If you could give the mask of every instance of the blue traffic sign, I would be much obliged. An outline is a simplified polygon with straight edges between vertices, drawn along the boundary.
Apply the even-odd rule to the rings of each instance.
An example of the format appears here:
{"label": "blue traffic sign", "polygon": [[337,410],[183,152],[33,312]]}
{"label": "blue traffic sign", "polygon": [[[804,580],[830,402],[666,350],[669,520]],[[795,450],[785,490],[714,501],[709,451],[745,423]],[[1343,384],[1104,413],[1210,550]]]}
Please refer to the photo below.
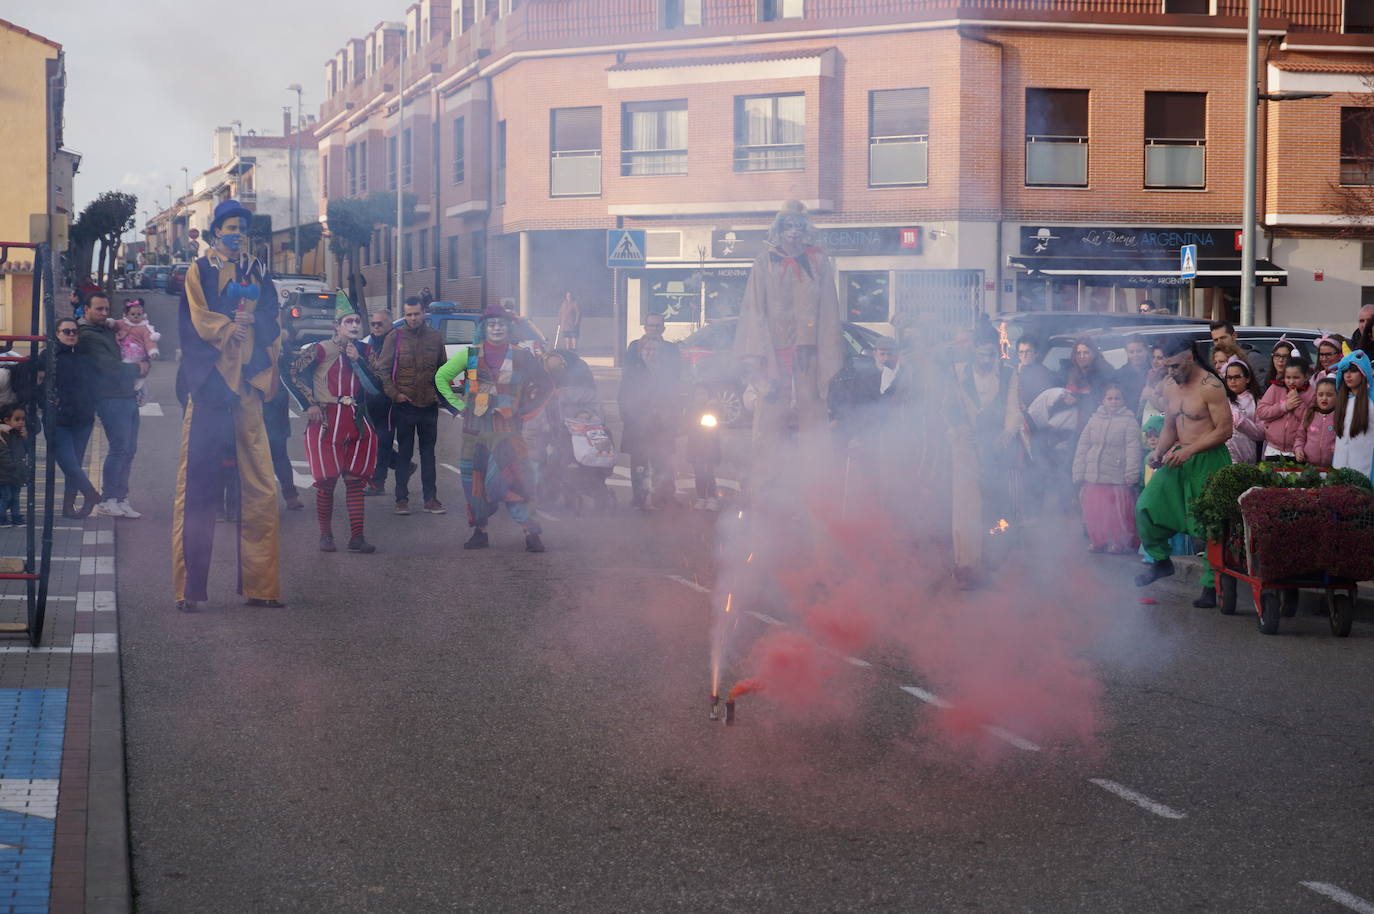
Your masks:
{"label": "blue traffic sign", "polygon": [[1183,279],[1193,280],[1197,277],[1198,261],[1198,245],[1194,244],[1180,246],[1180,272]]}
{"label": "blue traffic sign", "polygon": [[645,265],[645,256],[646,234],[645,230],[607,229],[607,268],[639,268]]}

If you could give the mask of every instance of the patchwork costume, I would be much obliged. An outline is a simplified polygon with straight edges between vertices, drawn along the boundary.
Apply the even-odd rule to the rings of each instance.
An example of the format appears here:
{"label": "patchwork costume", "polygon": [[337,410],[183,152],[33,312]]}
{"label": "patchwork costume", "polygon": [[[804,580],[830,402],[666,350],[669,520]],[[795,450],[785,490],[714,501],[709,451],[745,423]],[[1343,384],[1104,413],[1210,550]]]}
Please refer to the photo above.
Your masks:
{"label": "patchwork costume", "polygon": [[[468,509],[468,525],[482,530],[503,503],[512,519],[533,535],[541,533],[533,502],[537,482],[536,469],[523,434],[524,425],[538,414],[553,391],[553,384],[539,359],[511,341],[498,344],[487,342],[481,328],[476,344],[459,350],[435,374],[436,387],[464,418],[460,471]],[[491,317],[509,318],[500,308],[484,311],[484,323]]]}
{"label": "patchwork costume", "polygon": [[[304,440],[307,463],[316,489],[317,514],[322,536],[331,536],[335,489],[339,478],[343,477],[351,538],[362,539],[364,489],[377,464],[380,438],[369,422],[363,402],[364,394],[378,395],[381,385],[368,367],[369,347],[360,340],[353,342],[360,358],[350,360],[344,351],[347,344],[331,339],[307,347],[293,360],[291,368],[292,391],[304,408],[319,407],[323,421],[307,423]],[[341,293],[335,305],[340,317],[355,313]]]}
{"label": "patchwork costume", "polygon": [[[277,359],[280,351],[279,297],[261,262],[245,254],[230,259],[217,245],[190,266],[178,309],[183,373],[188,398],[184,415],[173,524],[173,584],[179,608],[205,600],[218,505],[222,506],[228,474],[237,475],[239,484],[237,592],[253,600],[276,601],[279,597],[279,548],[275,482],[263,416],[264,402],[278,391]],[[231,216],[246,220],[252,215],[232,200],[216,207],[212,236]],[[254,317],[243,340],[235,340],[235,312],[248,312]]]}

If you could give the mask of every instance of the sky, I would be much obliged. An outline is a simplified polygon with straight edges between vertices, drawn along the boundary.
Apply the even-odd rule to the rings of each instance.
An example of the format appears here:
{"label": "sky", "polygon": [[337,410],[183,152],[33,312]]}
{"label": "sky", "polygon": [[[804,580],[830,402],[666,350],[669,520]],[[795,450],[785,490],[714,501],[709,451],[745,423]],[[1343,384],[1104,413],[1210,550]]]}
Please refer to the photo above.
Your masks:
{"label": "sky", "polygon": [[[401,21],[410,0],[240,0],[223,6],[179,0],[0,0],[0,17],[63,45],[68,79],[65,118],[65,145],[83,156],[75,181],[76,211],[107,189],[136,194],[140,209],[154,214],[168,203],[168,183],[179,196],[187,181],[180,168],[187,167],[191,179],[211,166],[213,129],[237,119],[260,134],[281,135],[283,105],[295,105],[296,95],[285,87],[298,82],[304,89],[303,112],[318,114],[324,91],[324,64],[351,37],[361,36],[380,21]],[[229,26],[212,38],[212,22]]]}

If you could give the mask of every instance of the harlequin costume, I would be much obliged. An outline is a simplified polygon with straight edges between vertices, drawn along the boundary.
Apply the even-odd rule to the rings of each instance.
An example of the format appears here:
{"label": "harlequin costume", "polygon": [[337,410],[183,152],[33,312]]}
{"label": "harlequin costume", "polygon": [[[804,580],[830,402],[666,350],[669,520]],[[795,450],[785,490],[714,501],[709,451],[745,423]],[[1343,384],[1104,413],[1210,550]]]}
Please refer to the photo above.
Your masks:
{"label": "harlequin costume", "polygon": [[525,528],[529,550],[542,551],[538,538],[541,531],[533,501],[538,476],[523,435],[524,425],[538,414],[553,390],[553,383],[538,358],[509,339],[498,344],[485,339],[488,322],[495,317],[510,322],[510,314],[498,307],[490,307],[484,312],[474,345],[459,350],[435,374],[437,388],[463,417],[463,441],[459,467],[468,509],[468,524],[476,529],[469,549],[485,546],[485,526],[503,503],[512,519]]}
{"label": "harlequin costume", "polygon": [[[304,439],[306,461],[314,481],[322,551],[335,551],[332,536],[332,520],[335,492],[339,478],[343,477],[350,532],[349,551],[370,553],[376,550],[363,539],[365,486],[374,471],[379,453],[379,438],[367,418],[362,395],[377,395],[381,386],[366,364],[371,350],[362,340],[330,340],[319,342],[303,350],[291,364],[291,387],[304,409],[319,407],[323,421],[307,423]],[[357,314],[342,292],[336,297],[336,322]],[[350,341],[357,349],[359,359],[350,359],[344,350]]]}
{"label": "harlequin costume", "polygon": [[[210,229],[213,246],[188,269],[179,308],[182,372],[188,396],[184,417],[173,519],[173,584],[178,607],[189,611],[205,599],[218,505],[222,505],[228,474],[237,474],[239,483],[237,591],[255,603],[276,604],[280,596],[278,518],[270,449],[263,422],[263,402],[278,390],[277,358],[280,350],[279,300],[276,289],[261,263],[244,251],[236,256],[224,248],[244,244],[243,232],[227,232],[222,240],[219,231],[231,217],[245,224],[252,214],[233,200],[218,204]],[[243,340],[234,340],[236,311],[254,315]]]}

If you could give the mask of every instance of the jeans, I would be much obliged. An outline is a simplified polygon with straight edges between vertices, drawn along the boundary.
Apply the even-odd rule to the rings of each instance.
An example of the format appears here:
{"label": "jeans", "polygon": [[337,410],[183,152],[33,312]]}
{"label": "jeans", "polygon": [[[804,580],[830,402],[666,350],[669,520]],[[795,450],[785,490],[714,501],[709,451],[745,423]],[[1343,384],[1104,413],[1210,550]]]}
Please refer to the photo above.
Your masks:
{"label": "jeans", "polygon": [[17,524],[22,523],[22,516],[20,512],[20,486],[0,486],[0,523],[4,522],[7,516],[11,523]]}
{"label": "jeans", "polygon": [[408,403],[396,403],[393,408],[393,420],[396,438],[395,497],[397,501],[408,500],[408,484],[411,474],[411,463],[415,440],[418,436],[420,455],[419,459],[423,499],[427,501],[437,499],[437,487],[435,453],[439,410],[437,404],[427,407],[417,407]]}
{"label": "jeans", "polygon": [[103,500],[127,500],[131,466],[136,452],[139,426],[139,408],[135,398],[131,397],[109,397],[98,400],[97,412],[109,444],[109,449],[103,468]]}
{"label": "jeans", "polygon": [[94,425],[93,421],[85,425],[71,426],[58,425],[54,427],[54,458],[63,472],[66,492],[74,495],[91,489],[91,483],[83,468],[86,450]]}
{"label": "jeans", "polygon": [[291,433],[288,401],[285,392],[279,390],[273,399],[265,402],[263,406],[264,427],[269,441],[273,469],[283,497],[288,498],[296,497],[298,493],[294,481],[294,472],[289,458],[288,443]]}

